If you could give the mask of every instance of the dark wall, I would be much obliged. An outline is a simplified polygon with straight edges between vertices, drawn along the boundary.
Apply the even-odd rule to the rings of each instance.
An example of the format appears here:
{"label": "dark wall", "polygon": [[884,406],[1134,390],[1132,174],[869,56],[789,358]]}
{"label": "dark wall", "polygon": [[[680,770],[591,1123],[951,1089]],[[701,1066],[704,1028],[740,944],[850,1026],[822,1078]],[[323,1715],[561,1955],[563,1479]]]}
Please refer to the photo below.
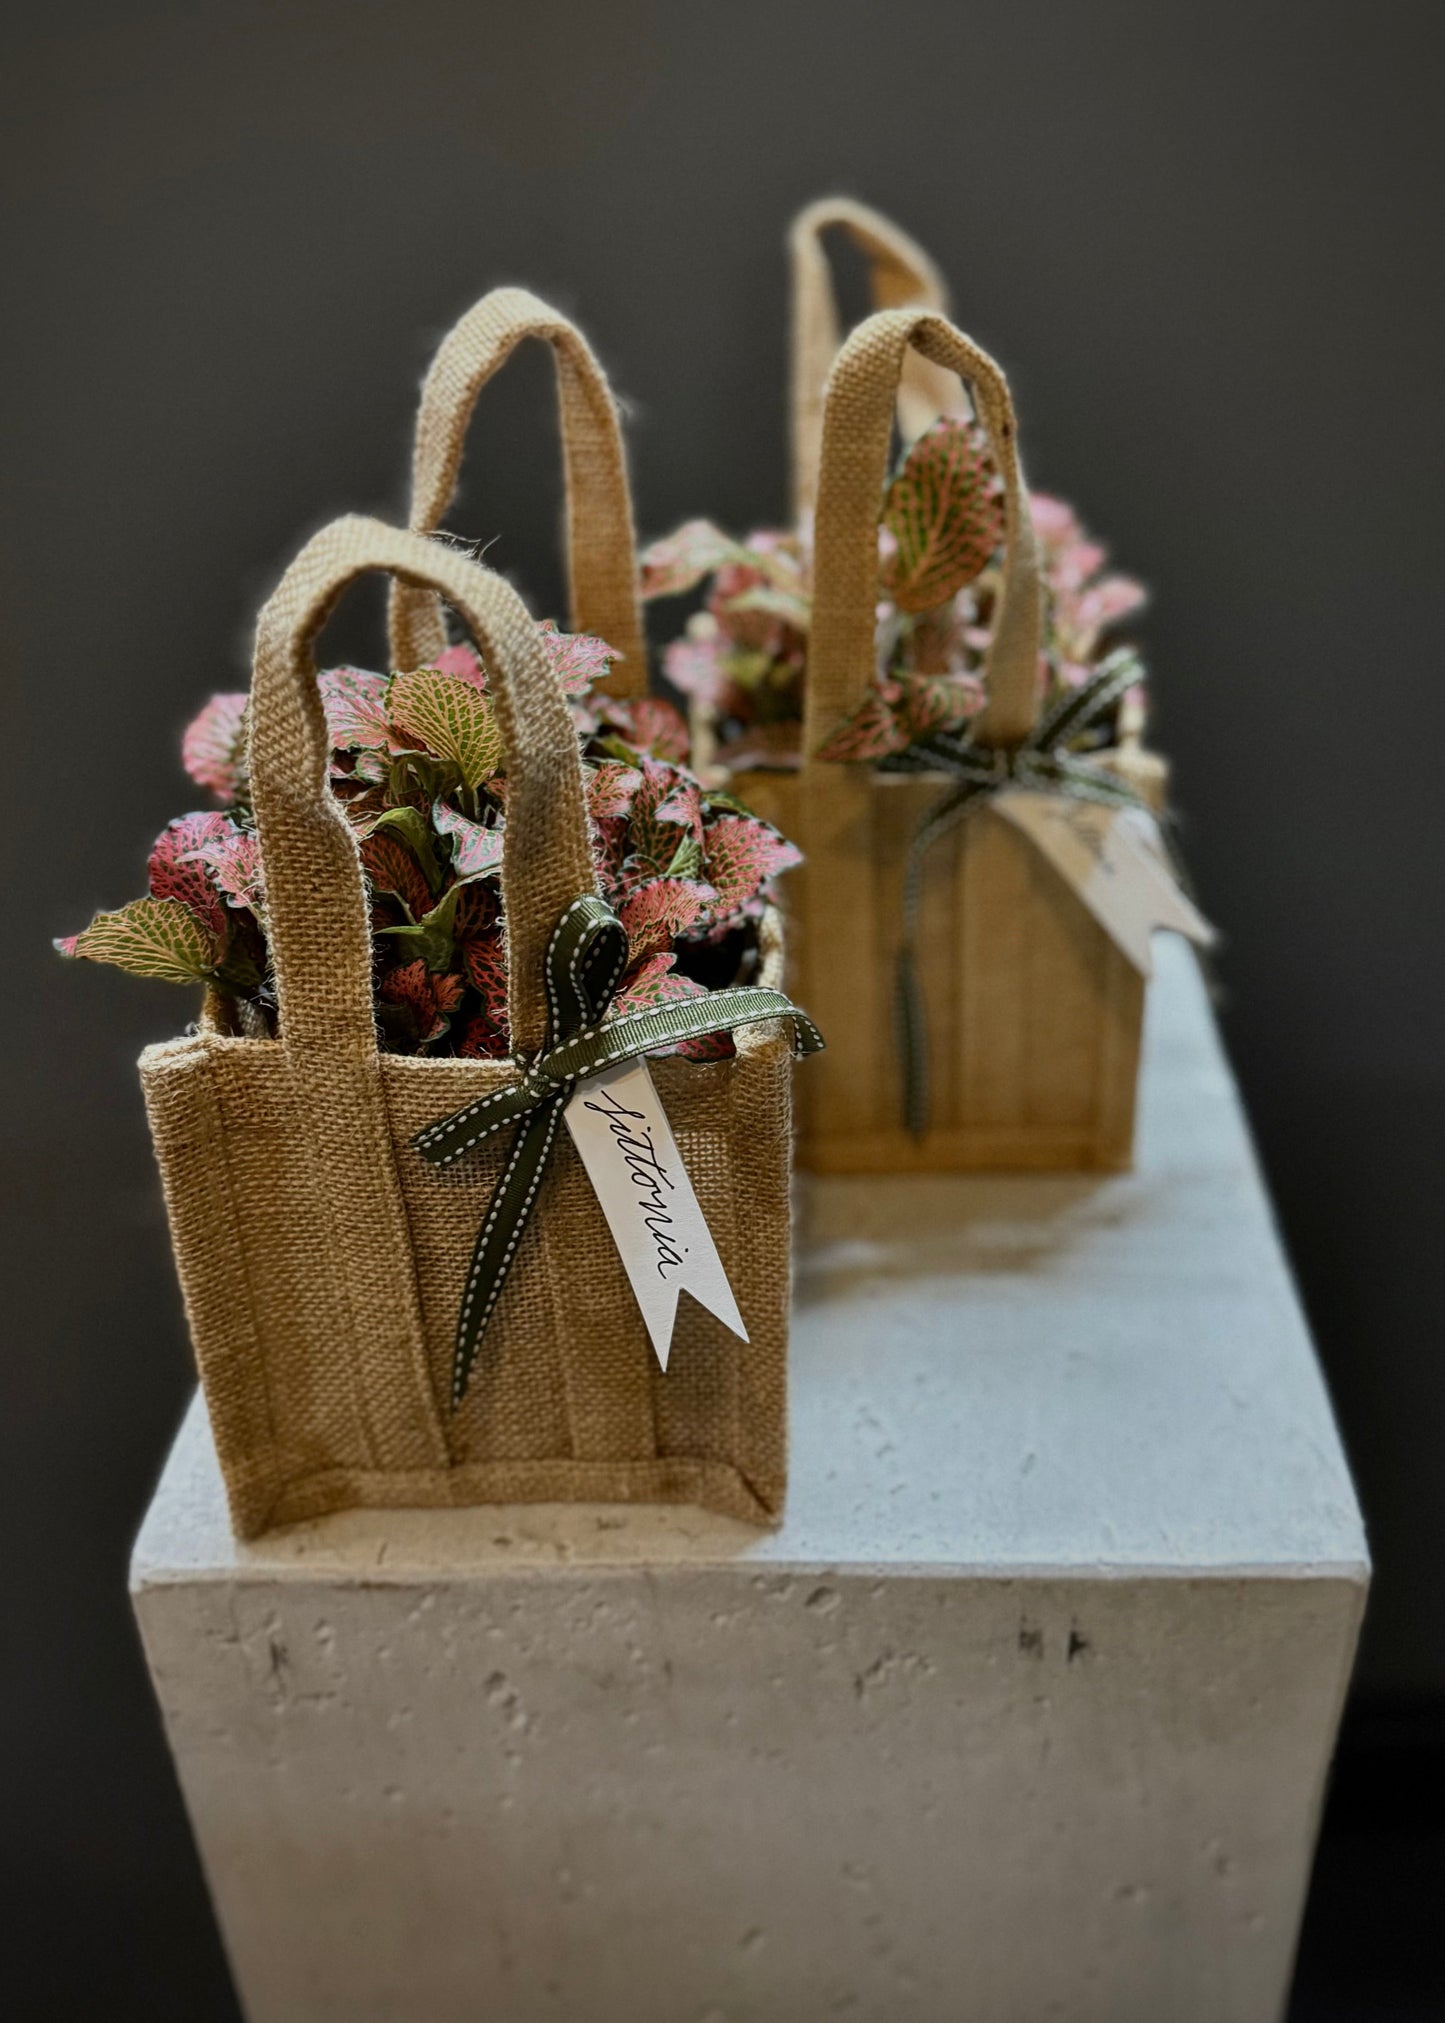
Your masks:
{"label": "dark wall", "polygon": [[[176,756],[179,727],[212,687],[242,684],[254,610],[300,538],[341,507],[400,514],[414,389],[440,331],[489,284],[524,279],[582,319],[630,405],[639,523],[652,533],[699,509],[740,527],[783,512],[784,221],[803,199],[841,187],[899,216],[950,271],[958,316],[1011,370],[1034,478],[1074,498],[1158,593],[1149,630],[1160,712],[1203,900],[1226,929],[1227,1026],[1358,1471],[1380,1565],[1359,1685],[1377,1697],[1445,1694],[1445,1377],[1439,1346],[1442,944],[1427,898],[1441,847],[1441,9],[1319,0],[1009,0],[808,0],[707,7],[671,0],[109,4],[9,10],[0,240],[7,291],[3,579],[7,1133],[14,1170],[1,1483],[9,1503],[5,1684],[21,1743],[6,1812],[28,1824],[13,1882],[53,1945],[48,2015],[87,1985],[151,2018],[205,2013],[217,1970],[122,1600],[125,1549],[188,1386],[187,1353],[132,1064],[138,1048],[191,1016],[179,993],[57,963],[45,942],[140,889],[149,837],[190,799]],[[524,357],[478,421],[458,524],[555,610],[557,481],[545,367]],[[347,628],[357,653],[378,657],[375,599]]]}

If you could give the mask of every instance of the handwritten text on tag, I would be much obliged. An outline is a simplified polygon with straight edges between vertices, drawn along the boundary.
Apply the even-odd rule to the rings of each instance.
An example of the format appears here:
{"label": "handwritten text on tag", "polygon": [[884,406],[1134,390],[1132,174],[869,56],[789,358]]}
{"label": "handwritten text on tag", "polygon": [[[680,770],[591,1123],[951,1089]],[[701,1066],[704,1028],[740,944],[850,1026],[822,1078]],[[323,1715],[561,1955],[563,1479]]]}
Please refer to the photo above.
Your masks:
{"label": "handwritten text on tag", "polygon": [[579,1083],[563,1114],[614,1238],[662,1368],[667,1366],[679,1290],[686,1290],[745,1342],[748,1336],[722,1264],[645,1063],[636,1060]]}
{"label": "handwritten text on tag", "polygon": [[1114,806],[1059,794],[1010,788],[994,796],[991,807],[1028,837],[1075,891],[1135,968],[1146,978],[1151,974],[1150,939],[1155,928],[1177,931],[1201,947],[1213,943],[1216,933],[1182,891],[1173,875],[1154,818],[1144,809]]}

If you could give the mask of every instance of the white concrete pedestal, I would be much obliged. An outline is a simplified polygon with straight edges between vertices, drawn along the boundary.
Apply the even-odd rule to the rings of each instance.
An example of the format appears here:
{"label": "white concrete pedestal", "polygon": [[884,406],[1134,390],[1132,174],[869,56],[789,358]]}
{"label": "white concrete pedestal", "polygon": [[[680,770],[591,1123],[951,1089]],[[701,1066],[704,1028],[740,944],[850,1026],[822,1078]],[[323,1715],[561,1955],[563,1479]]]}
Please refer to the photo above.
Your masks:
{"label": "white concrete pedestal", "polygon": [[1158,944],[1138,1170],[1134,1177],[839,1180],[810,1186],[794,1336],[792,1488],[786,1524],[770,1536],[693,1512],[543,1507],[345,1515],[240,1546],[230,1537],[203,1411],[186,1420],[136,1549],[132,1586],[146,1649],[239,1986],[252,2023],[953,2023],[1178,2023],[1278,2017],[1284,1998],[1324,1779],[1367,1583],[1366,1547],[1346,1467],[1196,971],[1182,945]]}

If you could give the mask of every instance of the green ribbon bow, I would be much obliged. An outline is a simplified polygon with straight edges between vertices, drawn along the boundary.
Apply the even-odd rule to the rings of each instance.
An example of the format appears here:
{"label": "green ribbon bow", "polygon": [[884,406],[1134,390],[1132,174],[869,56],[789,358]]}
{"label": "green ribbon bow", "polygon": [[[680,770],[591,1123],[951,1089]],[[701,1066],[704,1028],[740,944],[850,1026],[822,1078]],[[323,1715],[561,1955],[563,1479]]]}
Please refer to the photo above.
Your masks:
{"label": "green ribbon bow", "polygon": [[912,1135],[922,1137],[928,1128],[929,1100],[926,1016],[917,975],[915,948],[924,859],[933,845],[1001,788],[1014,785],[1122,807],[1144,807],[1138,793],[1066,746],[1105,724],[1126,692],[1144,678],[1140,662],[1130,649],[1118,648],[1101,662],[1089,680],[1054,703],[1020,744],[1009,748],[982,747],[967,736],[935,731],[883,764],[886,770],[952,773],[954,782],[924,816],[911,841],[904,876],[903,905],[904,931],[896,968],[896,1022],[903,1083],[903,1121]]}
{"label": "green ribbon bow", "polygon": [[451,1163],[512,1122],[519,1127],[477,1238],[458,1320],[452,1378],[452,1409],[464,1398],[481,1336],[496,1306],[534,1206],[566,1105],[577,1083],[609,1067],[668,1046],[772,1018],[791,1020],[795,1058],[819,1051],[825,1043],[811,1021],[780,991],[760,986],[735,986],[606,1018],[628,958],[628,938],[614,911],[591,893],[577,898],[564,910],[548,946],[545,975],[549,1012],[545,1044],[530,1062],[518,1060],[515,1079],[424,1130],[412,1142],[424,1158],[440,1167]]}

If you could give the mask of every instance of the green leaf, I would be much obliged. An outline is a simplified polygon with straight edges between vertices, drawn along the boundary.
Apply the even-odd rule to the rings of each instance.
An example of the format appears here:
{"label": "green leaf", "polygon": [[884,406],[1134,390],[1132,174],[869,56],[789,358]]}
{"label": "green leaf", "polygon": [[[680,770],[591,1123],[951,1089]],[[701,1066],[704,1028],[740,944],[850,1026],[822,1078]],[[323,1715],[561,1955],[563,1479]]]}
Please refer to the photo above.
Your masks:
{"label": "green leaf", "polygon": [[431,972],[440,973],[452,970],[455,945],[455,918],[457,906],[468,886],[460,883],[452,886],[432,909],[413,925],[382,928],[379,933],[396,941],[399,959],[403,964],[420,958]]}
{"label": "green leaf", "polygon": [[461,784],[461,769],[453,762],[438,758],[429,752],[404,750],[393,757],[383,778],[387,795],[397,805],[429,805],[437,797],[458,789]]}
{"label": "green leaf", "polygon": [[224,951],[218,938],[178,899],[143,898],[113,912],[98,914],[84,931],[54,944],[64,954],[110,964],[138,976],[181,983],[199,982],[210,976]]}
{"label": "green leaf", "polygon": [[210,788],[225,802],[232,802],[245,786],[245,715],[249,698],[244,692],[215,694],[183,733],[182,760],[185,769],[197,783]]}
{"label": "green leaf", "polygon": [[553,671],[567,695],[574,697],[586,696],[593,683],[605,678],[611,665],[625,657],[605,642],[591,635],[561,633],[552,620],[543,620],[538,629],[540,639]]}
{"label": "green leaf", "polygon": [[487,825],[470,821],[439,799],[433,805],[432,820],[437,832],[449,838],[451,844],[453,873],[461,880],[491,875],[500,870],[503,853],[504,824]]}
{"label": "green leaf", "polygon": [[386,809],[373,822],[370,833],[392,829],[400,834],[423,869],[433,894],[438,891],[442,883],[442,872],[435,853],[431,830],[422,812],[413,805]]}
{"label": "green leaf", "polygon": [[982,572],[1003,537],[1004,515],[986,439],[977,425],[944,416],[915,443],[885,496],[881,523],[895,545],[884,557],[881,574],[883,588],[901,610],[915,613],[940,607]]}
{"label": "green leaf", "polygon": [[360,844],[360,855],[369,885],[374,894],[389,895],[404,907],[409,920],[416,922],[426,917],[433,907],[435,895],[422,869],[400,836],[385,831],[364,837]]}
{"label": "green leaf", "polygon": [[492,706],[486,697],[469,682],[431,669],[393,676],[388,693],[388,711],[392,721],[431,752],[455,765],[465,786],[472,791],[500,770],[503,754],[502,736]]}
{"label": "green leaf", "polygon": [[689,833],[684,836],[667,866],[664,876],[674,879],[695,879],[701,870],[702,862],[702,851],[695,837]]}

